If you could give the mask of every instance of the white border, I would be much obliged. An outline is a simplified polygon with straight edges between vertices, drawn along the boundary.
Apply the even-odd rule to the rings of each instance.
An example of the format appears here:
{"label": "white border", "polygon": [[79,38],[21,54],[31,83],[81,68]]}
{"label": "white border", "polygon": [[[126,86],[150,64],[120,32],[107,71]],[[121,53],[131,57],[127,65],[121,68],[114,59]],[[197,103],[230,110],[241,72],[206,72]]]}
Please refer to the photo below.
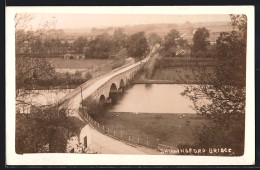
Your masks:
{"label": "white border", "polygon": [[[6,89],[6,164],[9,165],[250,165],[254,164],[255,158],[255,101],[254,62],[255,51],[254,48],[254,31],[255,33],[254,26],[255,21],[254,16],[254,6],[180,6],[176,7],[170,6],[163,6],[129,7],[131,6],[125,7],[119,6],[121,7],[7,7],[6,10]],[[246,105],[245,152],[243,156],[239,157],[202,156],[191,156],[153,155],[124,155],[102,154],[98,155],[78,154],[29,154],[19,155],[15,153],[15,60],[14,19],[15,13],[67,13],[102,14],[231,14],[246,14],[248,18],[248,31],[247,54],[247,75],[246,79],[247,83],[246,90]]]}

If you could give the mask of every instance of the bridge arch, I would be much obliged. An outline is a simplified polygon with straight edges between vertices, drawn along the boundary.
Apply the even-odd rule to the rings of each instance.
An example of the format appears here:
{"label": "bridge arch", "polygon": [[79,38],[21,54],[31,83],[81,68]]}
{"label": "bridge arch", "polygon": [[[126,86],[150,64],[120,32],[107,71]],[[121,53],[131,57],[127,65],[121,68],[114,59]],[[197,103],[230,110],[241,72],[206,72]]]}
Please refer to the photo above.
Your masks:
{"label": "bridge arch", "polygon": [[113,102],[111,103],[116,103],[117,99],[117,94],[118,90],[117,92],[118,89],[116,85],[116,83],[112,83],[110,87],[109,94],[108,100],[109,99]]}
{"label": "bridge arch", "polygon": [[106,98],[103,94],[102,94],[99,99],[99,102],[105,102]]}
{"label": "bridge arch", "polygon": [[117,90],[118,89],[116,85],[116,83],[112,83],[110,87],[110,91]]}

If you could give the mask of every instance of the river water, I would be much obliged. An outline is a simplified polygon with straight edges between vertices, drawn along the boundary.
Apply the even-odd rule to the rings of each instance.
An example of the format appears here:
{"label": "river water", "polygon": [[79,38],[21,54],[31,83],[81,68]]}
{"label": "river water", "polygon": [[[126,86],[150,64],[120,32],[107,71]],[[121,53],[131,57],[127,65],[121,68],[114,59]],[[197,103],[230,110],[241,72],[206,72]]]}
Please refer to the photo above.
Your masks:
{"label": "river water", "polygon": [[113,104],[109,111],[114,112],[126,112],[159,113],[171,113],[175,114],[184,113],[190,113],[194,114],[196,112],[192,108],[193,104],[188,98],[181,95],[185,88],[185,85],[175,84],[136,84],[127,88],[118,98],[116,104]]}

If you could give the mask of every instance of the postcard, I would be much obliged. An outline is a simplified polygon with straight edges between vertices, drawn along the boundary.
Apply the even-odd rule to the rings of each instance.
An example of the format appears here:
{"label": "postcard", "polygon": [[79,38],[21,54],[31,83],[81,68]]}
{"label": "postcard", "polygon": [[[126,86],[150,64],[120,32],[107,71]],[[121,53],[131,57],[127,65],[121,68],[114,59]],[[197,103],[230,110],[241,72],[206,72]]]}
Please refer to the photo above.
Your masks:
{"label": "postcard", "polygon": [[27,7],[7,7],[6,24],[6,134],[6,147],[7,165],[250,165],[254,164],[255,149],[254,74],[254,6],[152,6],[62,7]]}

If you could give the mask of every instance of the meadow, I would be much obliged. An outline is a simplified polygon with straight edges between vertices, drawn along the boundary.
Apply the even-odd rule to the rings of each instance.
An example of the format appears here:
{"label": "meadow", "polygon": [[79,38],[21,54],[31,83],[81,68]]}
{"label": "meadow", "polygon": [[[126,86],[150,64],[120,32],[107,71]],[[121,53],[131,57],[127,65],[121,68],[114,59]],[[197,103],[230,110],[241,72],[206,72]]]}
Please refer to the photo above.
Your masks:
{"label": "meadow", "polygon": [[198,140],[196,135],[200,128],[201,127],[208,124],[208,122],[200,116],[195,114],[172,114],[142,113],[137,113],[139,114],[131,113],[121,113],[107,112],[101,115],[94,118],[101,124],[109,128],[111,132],[115,131],[123,134],[123,136],[130,136],[131,139],[136,139],[152,141],[158,141],[158,143],[163,144],[170,146],[176,147],[182,144],[189,145],[193,145]]}
{"label": "meadow", "polygon": [[98,66],[108,64],[112,62],[112,60],[110,59],[86,59],[82,60],[72,59],[67,60],[62,58],[53,58],[51,61],[51,65],[55,68],[73,69],[90,69],[96,66]]}
{"label": "meadow", "polygon": [[[161,68],[157,68],[153,77],[151,78],[154,80],[167,80],[178,84],[179,83],[199,83],[207,80],[206,76],[214,76],[213,75],[213,68],[208,66],[209,67],[202,67],[204,68],[196,67],[187,67],[183,66],[185,67],[171,67]],[[208,77],[209,80],[210,77]]]}

